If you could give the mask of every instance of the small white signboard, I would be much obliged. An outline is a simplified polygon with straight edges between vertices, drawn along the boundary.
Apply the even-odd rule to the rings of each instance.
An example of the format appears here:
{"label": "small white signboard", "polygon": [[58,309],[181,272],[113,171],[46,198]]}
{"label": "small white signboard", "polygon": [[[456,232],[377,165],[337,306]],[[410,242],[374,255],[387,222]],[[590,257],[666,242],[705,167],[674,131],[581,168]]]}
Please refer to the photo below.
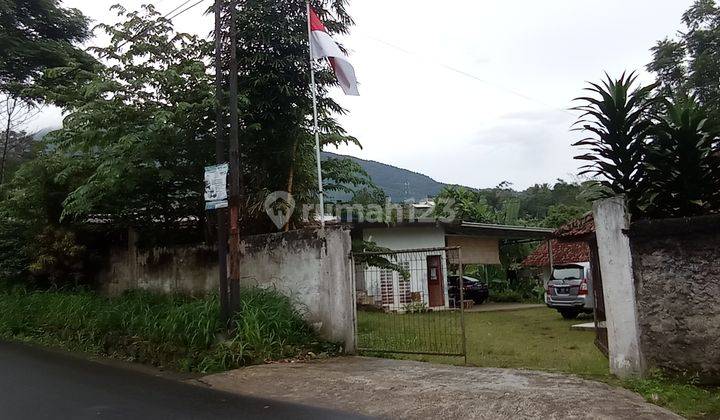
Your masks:
{"label": "small white signboard", "polygon": [[205,193],[206,209],[210,210],[227,207],[227,178],[229,167],[227,163],[224,164],[211,166],[205,168]]}

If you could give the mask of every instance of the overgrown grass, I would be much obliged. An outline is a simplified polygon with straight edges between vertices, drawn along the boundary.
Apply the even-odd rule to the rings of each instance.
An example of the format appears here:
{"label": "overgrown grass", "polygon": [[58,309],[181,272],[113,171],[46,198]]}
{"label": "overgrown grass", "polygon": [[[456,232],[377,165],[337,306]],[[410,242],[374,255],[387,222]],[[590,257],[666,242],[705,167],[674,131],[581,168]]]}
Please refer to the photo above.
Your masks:
{"label": "overgrown grass", "polygon": [[268,360],[300,356],[310,350],[317,351],[332,350],[332,346],[321,343],[309,326],[291,304],[290,299],[272,290],[246,289],[241,294],[241,309],[232,320],[233,330],[226,338],[218,316],[219,304],[217,297],[192,298],[183,296],[164,296],[141,292],[129,293],[117,298],[105,298],[93,293],[40,292],[15,289],[11,291],[0,291],[0,338],[28,342],[145,363],[187,371],[213,372],[258,363]]}
{"label": "overgrown grass", "polygon": [[[594,345],[594,333],[587,331],[573,331],[569,328],[580,321],[563,319],[556,311],[545,308],[535,308],[513,311],[491,312],[466,312],[465,317],[467,344],[467,360],[470,365],[484,367],[498,367],[521,368],[599,376],[607,375],[608,370],[608,361]],[[417,317],[415,315],[370,314],[358,311],[358,331],[360,340],[369,330],[382,331],[382,337],[390,337],[395,334],[401,337],[413,334],[436,337],[437,343],[449,338],[445,329],[448,322],[413,322],[407,319],[402,323],[387,320],[393,317]],[[431,356],[416,356],[411,355],[402,357],[443,363],[462,364],[463,359]],[[457,317],[457,314],[437,312],[436,317]],[[394,325],[395,329],[389,329]]]}
{"label": "overgrown grass", "polygon": [[648,378],[644,379],[634,379],[622,381],[618,384],[642,395],[648,401],[667,408],[687,418],[694,419],[720,419],[720,387],[704,387],[679,378],[672,378],[656,372]]}

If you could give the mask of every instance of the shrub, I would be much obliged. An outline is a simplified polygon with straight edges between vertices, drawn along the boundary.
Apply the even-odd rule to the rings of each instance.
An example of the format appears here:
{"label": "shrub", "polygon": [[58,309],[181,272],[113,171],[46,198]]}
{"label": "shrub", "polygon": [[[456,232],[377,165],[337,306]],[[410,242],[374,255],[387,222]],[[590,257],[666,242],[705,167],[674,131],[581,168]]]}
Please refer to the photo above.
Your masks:
{"label": "shrub", "polygon": [[215,296],[192,298],[184,296],[164,296],[141,292],[132,292],[117,298],[105,298],[92,293],[30,292],[16,287],[10,291],[0,291],[0,338],[25,341],[152,364],[190,371],[218,371],[280,358],[294,357],[322,345],[310,327],[292,305],[290,299],[272,290],[247,289],[241,293],[241,310],[231,319],[232,332],[223,338],[225,330],[219,320],[219,302]]}

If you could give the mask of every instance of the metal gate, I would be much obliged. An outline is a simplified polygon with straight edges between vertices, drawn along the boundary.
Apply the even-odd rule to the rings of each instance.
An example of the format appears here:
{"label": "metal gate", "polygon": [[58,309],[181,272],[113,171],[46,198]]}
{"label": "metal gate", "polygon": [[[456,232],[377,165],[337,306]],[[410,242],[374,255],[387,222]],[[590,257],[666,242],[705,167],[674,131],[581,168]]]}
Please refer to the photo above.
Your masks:
{"label": "metal gate", "polygon": [[600,269],[598,249],[597,241],[594,237],[589,243],[591,254],[591,262],[594,308],[594,317],[596,337],[595,342],[596,345],[607,358],[608,355],[608,335],[606,325],[606,315],[604,301],[602,276]]}
{"label": "metal gate", "polygon": [[378,353],[406,353],[466,357],[466,348],[464,310],[464,288],[460,287],[462,275],[461,251],[459,247],[446,247],[395,251],[353,253],[357,311],[357,342],[359,351]]}

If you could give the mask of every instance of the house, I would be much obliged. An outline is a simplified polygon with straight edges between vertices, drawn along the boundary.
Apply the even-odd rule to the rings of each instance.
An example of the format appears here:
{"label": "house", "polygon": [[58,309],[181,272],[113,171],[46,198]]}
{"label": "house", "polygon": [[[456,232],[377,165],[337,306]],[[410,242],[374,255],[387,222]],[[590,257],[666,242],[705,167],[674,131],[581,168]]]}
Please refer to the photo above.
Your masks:
{"label": "house", "polygon": [[[588,238],[594,234],[594,223],[592,214],[589,213],[562,226],[553,232],[553,239],[542,243],[522,262],[523,267],[535,271],[545,284],[549,280],[551,272],[551,266],[578,263],[588,263],[592,257]],[[547,245],[551,243],[551,248]]]}
{"label": "house", "polygon": [[459,263],[489,265],[500,264],[500,244],[507,240],[544,239],[552,233],[552,229],[511,226],[465,222],[445,223],[430,219],[396,224],[372,223],[356,223],[353,228],[353,238],[375,243],[379,247],[393,250],[376,256],[386,259],[388,264],[356,264],[356,286],[359,303],[381,307],[388,311],[404,311],[412,304],[435,310],[448,309],[454,305],[448,292],[448,274],[458,271]]}

